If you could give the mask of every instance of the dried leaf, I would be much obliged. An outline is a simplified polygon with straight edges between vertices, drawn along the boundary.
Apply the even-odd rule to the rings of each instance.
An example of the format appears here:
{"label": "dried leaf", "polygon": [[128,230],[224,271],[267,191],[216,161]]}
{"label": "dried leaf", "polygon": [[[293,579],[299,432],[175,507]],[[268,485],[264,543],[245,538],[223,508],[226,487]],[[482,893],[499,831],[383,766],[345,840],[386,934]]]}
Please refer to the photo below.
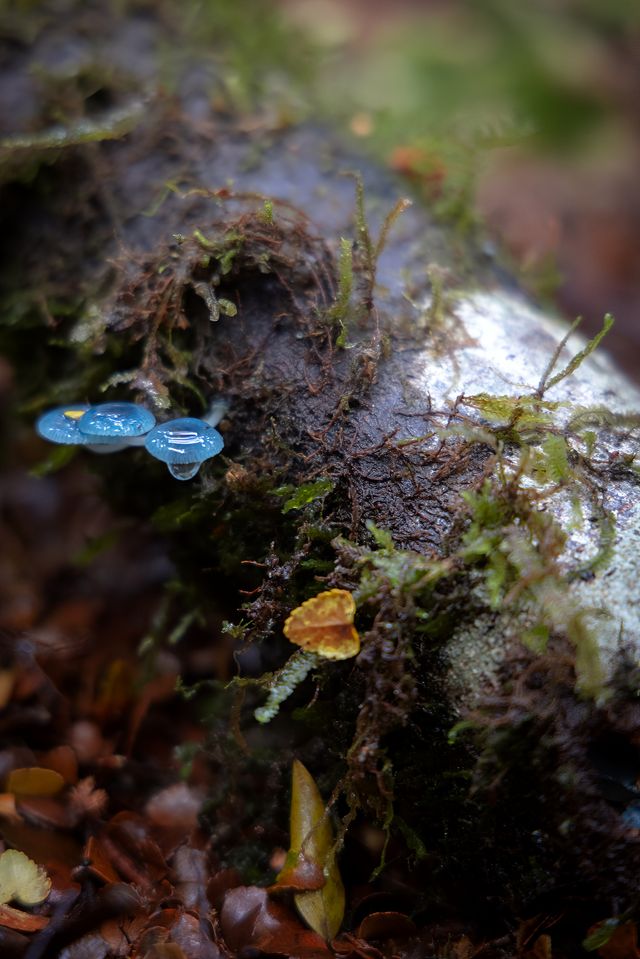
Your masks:
{"label": "dried leaf", "polygon": [[16,797],[17,810],[24,821],[36,826],[51,829],[68,829],[76,824],[71,810],[67,804],[47,796],[25,796]]}
{"label": "dried leaf", "polygon": [[0,857],[0,903],[5,904],[12,900],[28,906],[38,904],[48,897],[51,887],[51,882],[44,870],[20,851],[8,848]]}
{"label": "dried leaf", "polygon": [[2,833],[5,840],[21,850],[30,858],[42,865],[46,866],[55,861],[57,869],[61,866],[66,867],[69,872],[77,866],[82,856],[82,847],[74,837],[62,832],[39,828],[17,819],[18,820],[5,820],[2,825]]}
{"label": "dried leaf", "polygon": [[36,932],[46,927],[49,922],[49,918],[44,916],[34,915],[14,908],[5,904],[0,904],[0,926],[23,932]]}
{"label": "dried leaf", "polygon": [[168,866],[157,843],[151,837],[147,823],[142,817],[132,813],[123,811],[119,813],[108,822],[100,838],[104,850],[115,868],[122,876],[142,889],[156,889],[168,874]]}
{"label": "dried leaf", "polygon": [[186,846],[182,846],[177,849],[172,861],[172,866],[176,875],[175,892],[187,908],[196,910],[206,902],[206,890],[209,871],[208,857],[205,851]]}
{"label": "dried leaf", "polygon": [[76,755],[73,749],[68,745],[61,745],[50,750],[39,758],[45,767],[59,773],[67,784],[75,784],[78,779],[78,763]]}
{"label": "dried leaf", "polygon": [[95,877],[107,883],[112,883],[119,882],[120,878],[113,866],[98,838],[94,836],[90,836],[85,846],[83,856],[88,864],[88,868]]}
{"label": "dried leaf", "polygon": [[408,939],[416,935],[416,927],[414,922],[403,913],[389,911],[371,913],[363,919],[357,932],[358,937],[365,940],[389,940],[400,941]]}
{"label": "dried leaf", "polygon": [[185,955],[180,946],[175,943],[157,943],[150,948],[144,955],[144,959],[186,959]]}
{"label": "dried leaf", "polygon": [[59,955],[61,959],[104,959],[112,954],[107,943],[99,933],[91,933],[80,938],[62,950]]}
{"label": "dried leaf", "polygon": [[284,865],[278,874],[274,889],[288,889],[296,891],[320,890],[325,884],[324,872],[321,866],[307,858],[302,852],[293,850],[287,854]]}
{"label": "dried leaf", "polygon": [[16,809],[16,803],[15,796],[11,793],[0,793],[0,818],[4,818],[16,821],[20,821],[20,816]]}
{"label": "dried leaf", "polygon": [[154,825],[161,828],[178,830],[186,835],[198,825],[198,815],[202,806],[203,800],[202,795],[183,782],[173,784],[154,794],[148,801],[145,808],[145,812]]}
{"label": "dried leaf", "polygon": [[283,633],[289,640],[305,650],[330,659],[338,660],[353,657],[359,652],[360,646],[359,636],[353,625],[355,610],[355,602],[351,593],[341,589],[333,589],[321,593],[305,602],[294,610],[285,622]]}
{"label": "dried leaf", "polygon": [[54,770],[41,767],[26,767],[12,770],[7,779],[5,790],[19,796],[52,796],[61,791],[65,784],[63,777]]}
{"label": "dried leaf", "polygon": [[270,900],[265,889],[257,887],[245,887],[239,886],[227,891],[220,915],[220,923],[225,940],[232,951],[239,953],[243,950],[255,949],[271,955],[295,956],[299,959],[329,959],[332,955],[321,936],[305,928],[293,913],[281,903]]}
{"label": "dried leaf", "polygon": [[16,675],[16,670],[13,668],[8,668],[0,670],[0,709],[4,709],[10,702],[15,683]]}
{"label": "dried leaf", "polygon": [[296,760],[293,764],[290,827],[291,855],[300,856],[309,863],[320,868],[325,878],[323,888],[295,893],[294,898],[296,907],[309,926],[327,940],[331,940],[337,933],[343,919],[345,903],[344,889],[334,855],[332,827],[323,802],[315,782],[303,764]]}
{"label": "dried leaf", "polygon": [[199,916],[186,912],[181,914],[171,927],[170,938],[172,943],[180,947],[184,955],[188,959],[195,957],[199,959],[221,959],[222,954],[213,941],[213,925],[203,916]]}
{"label": "dried leaf", "polygon": [[451,950],[451,959],[471,959],[476,949],[471,939],[468,936],[464,935],[454,943]]}

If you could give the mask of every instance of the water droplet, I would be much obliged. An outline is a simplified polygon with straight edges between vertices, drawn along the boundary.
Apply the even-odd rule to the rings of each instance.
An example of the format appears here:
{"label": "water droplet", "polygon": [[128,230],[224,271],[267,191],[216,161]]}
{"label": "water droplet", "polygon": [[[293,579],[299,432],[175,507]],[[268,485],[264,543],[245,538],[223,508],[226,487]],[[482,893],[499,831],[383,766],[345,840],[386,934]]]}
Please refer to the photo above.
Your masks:
{"label": "water droplet", "polygon": [[176,480],[191,480],[198,472],[202,463],[169,463],[167,466],[170,473]]}

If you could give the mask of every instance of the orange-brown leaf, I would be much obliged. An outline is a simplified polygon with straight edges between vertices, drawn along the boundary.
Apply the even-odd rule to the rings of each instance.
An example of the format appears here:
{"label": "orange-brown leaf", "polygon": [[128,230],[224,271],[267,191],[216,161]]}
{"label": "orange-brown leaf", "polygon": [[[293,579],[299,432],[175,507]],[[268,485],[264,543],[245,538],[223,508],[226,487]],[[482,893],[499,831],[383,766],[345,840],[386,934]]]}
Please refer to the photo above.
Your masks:
{"label": "orange-brown leaf", "polygon": [[283,630],[286,637],[292,642],[306,650],[327,658],[337,660],[353,657],[359,652],[360,642],[358,633],[353,625],[355,610],[355,602],[351,593],[341,589],[333,589],[321,593],[305,602],[294,610],[286,621]]}
{"label": "orange-brown leaf", "polygon": [[88,864],[88,868],[94,876],[106,883],[112,883],[119,882],[120,878],[113,866],[99,839],[94,836],[90,836],[85,846],[84,853],[84,857]]}
{"label": "orange-brown leaf", "polygon": [[44,916],[30,914],[10,906],[4,904],[0,906],[0,925],[21,932],[35,932],[41,930],[49,923],[49,919]]}

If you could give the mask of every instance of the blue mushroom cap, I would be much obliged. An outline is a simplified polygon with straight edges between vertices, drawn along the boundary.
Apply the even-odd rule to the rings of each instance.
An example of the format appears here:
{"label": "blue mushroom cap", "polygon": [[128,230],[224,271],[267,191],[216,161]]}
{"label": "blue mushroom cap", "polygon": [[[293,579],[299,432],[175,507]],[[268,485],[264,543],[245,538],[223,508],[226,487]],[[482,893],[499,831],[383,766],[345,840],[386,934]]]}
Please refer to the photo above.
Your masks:
{"label": "blue mushroom cap", "polygon": [[86,438],[86,442],[94,444],[117,442],[127,438],[141,436],[149,432],[155,426],[155,418],[151,412],[143,406],[127,402],[114,402],[101,404],[90,407],[79,424],[80,431]]}
{"label": "blue mushroom cap", "polygon": [[80,420],[83,419],[90,407],[86,404],[69,404],[52,409],[40,416],[36,423],[36,431],[43,438],[51,442],[70,445],[86,444],[90,441],[79,429]]}
{"label": "blue mushroom cap", "polygon": [[182,464],[198,464],[220,453],[224,445],[223,438],[217,430],[201,419],[187,417],[175,419],[156,426],[146,437],[145,446],[150,454],[169,465]]}

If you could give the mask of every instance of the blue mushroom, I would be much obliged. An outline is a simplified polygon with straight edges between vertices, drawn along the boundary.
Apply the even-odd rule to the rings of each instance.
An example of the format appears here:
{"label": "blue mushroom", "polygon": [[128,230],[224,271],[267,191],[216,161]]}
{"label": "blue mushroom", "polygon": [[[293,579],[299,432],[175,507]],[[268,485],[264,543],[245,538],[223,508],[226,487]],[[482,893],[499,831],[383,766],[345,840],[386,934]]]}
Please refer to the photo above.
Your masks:
{"label": "blue mushroom", "polygon": [[170,420],[155,427],[146,437],[145,446],[149,453],[166,464],[172,476],[179,480],[188,480],[194,477],[204,461],[220,453],[224,445],[223,438],[217,430],[204,420],[189,417]]}
{"label": "blue mushroom", "polygon": [[52,409],[40,416],[36,424],[36,431],[43,438],[54,443],[70,445],[85,445],[90,441],[79,429],[79,423],[90,407],[86,404],[69,404]]}
{"label": "blue mushroom", "polygon": [[127,402],[114,402],[96,405],[89,408],[78,425],[79,430],[86,438],[86,442],[92,446],[105,445],[116,445],[120,446],[137,445],[131,441],[146,434],[155,426],[155,418],[151,412],[143,406]]}

